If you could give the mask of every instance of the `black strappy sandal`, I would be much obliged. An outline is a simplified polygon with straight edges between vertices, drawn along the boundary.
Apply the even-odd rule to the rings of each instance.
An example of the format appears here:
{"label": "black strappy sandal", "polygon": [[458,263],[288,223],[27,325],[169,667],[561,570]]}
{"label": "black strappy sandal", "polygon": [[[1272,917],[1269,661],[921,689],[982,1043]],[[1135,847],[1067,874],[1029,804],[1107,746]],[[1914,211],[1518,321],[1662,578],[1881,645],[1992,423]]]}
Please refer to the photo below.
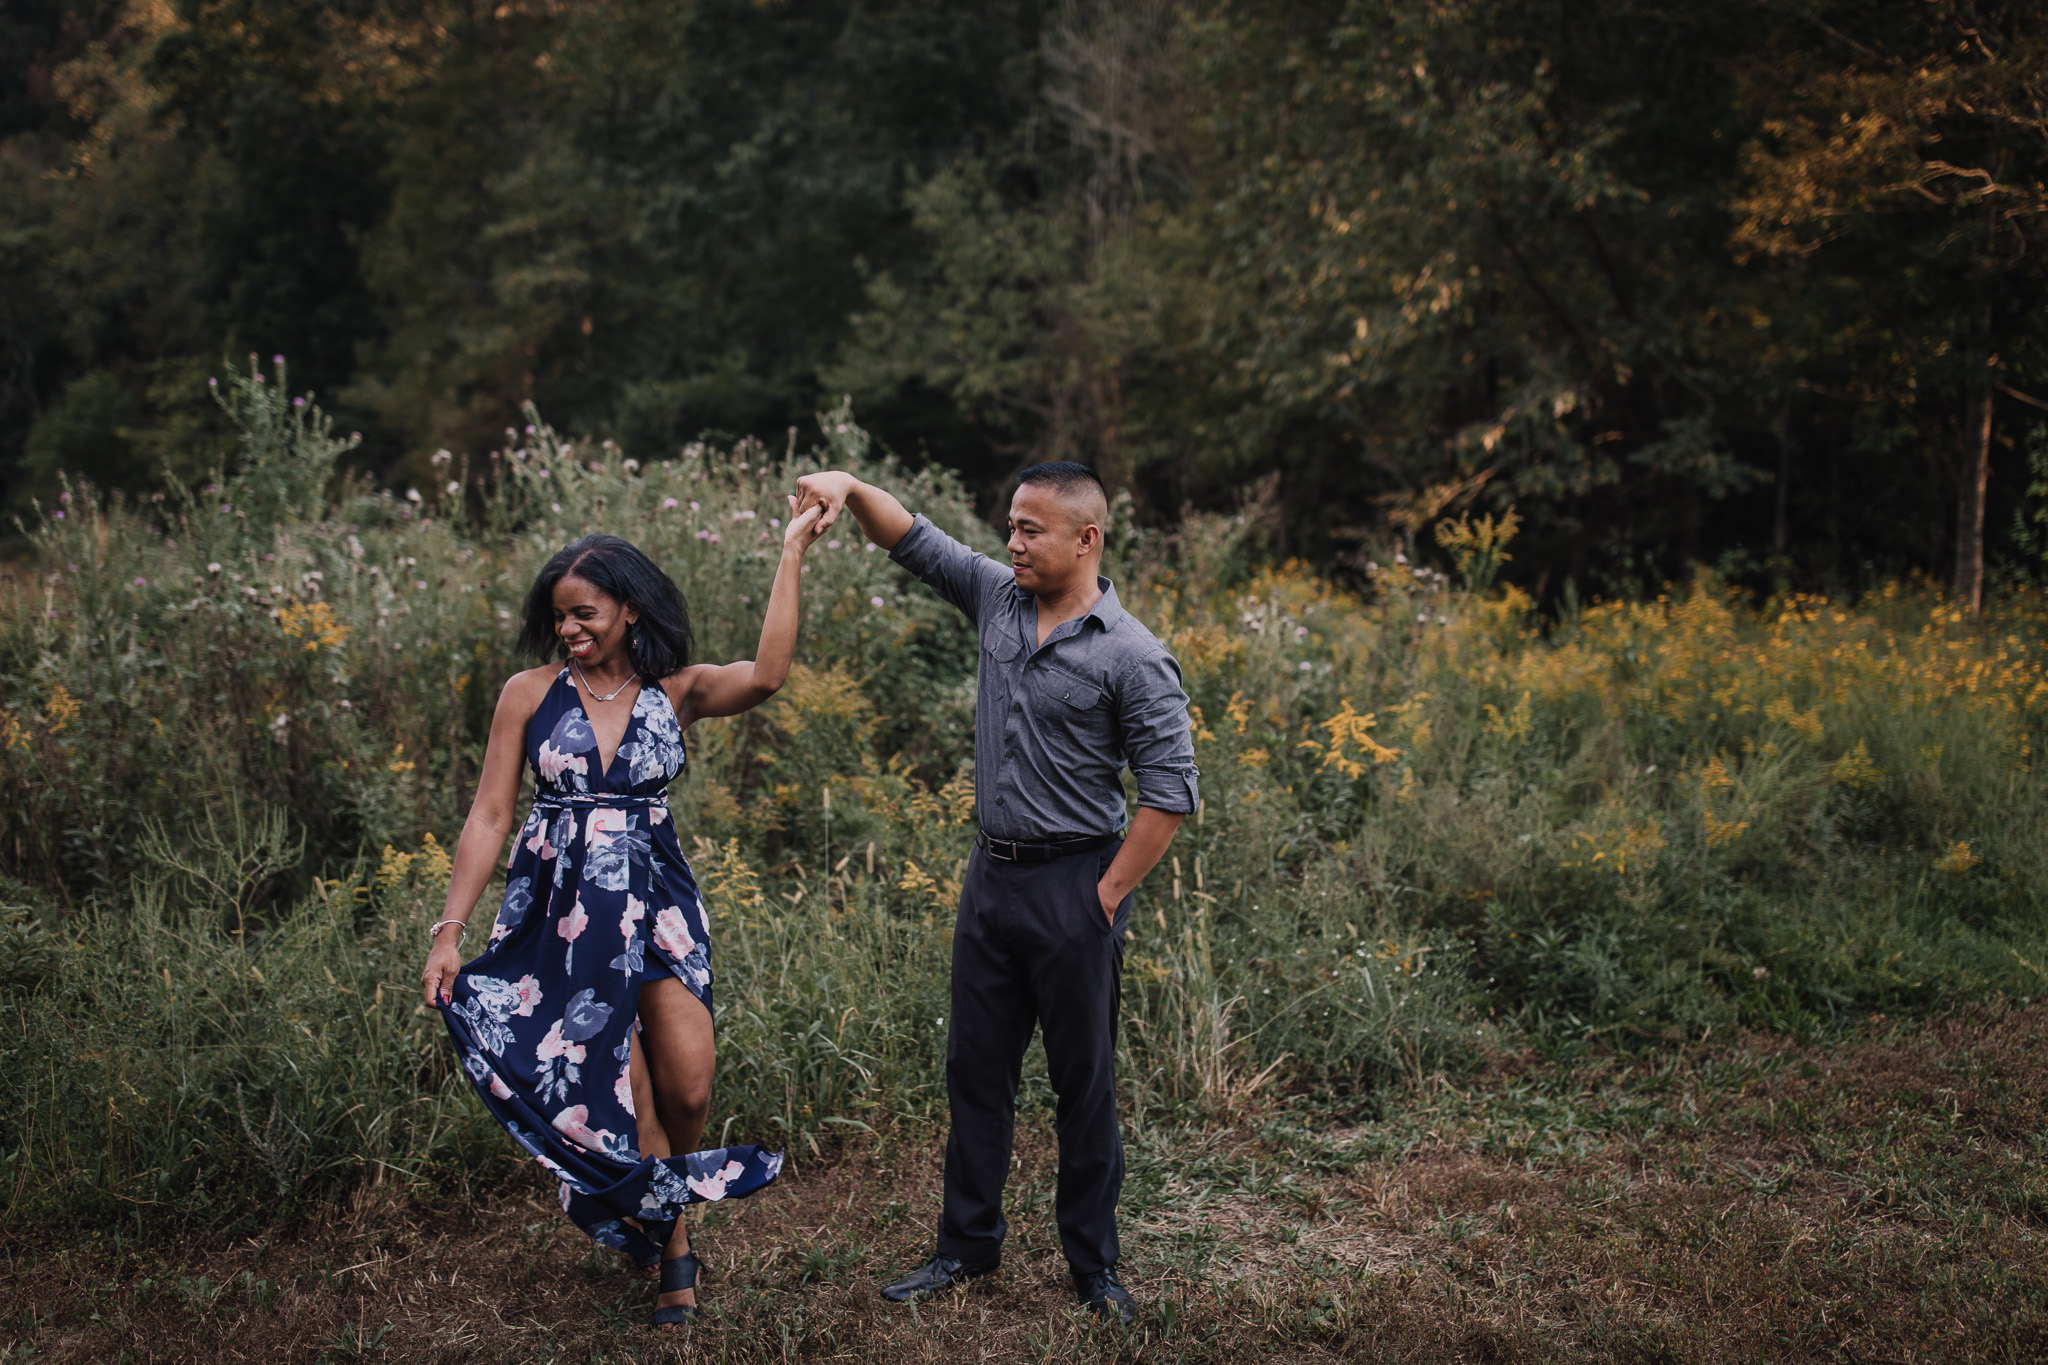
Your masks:
{"label": "black strappy sandal", "polygon": [[[695,1287],[702,1264],[694,1248],[680,1257],[664,1260],[660,1263],[658,1296]],[[696,1305],[673,1305],[666,1307],[656,1307],[651,1314],[651,1325],[657,1328],[672,1325],[690,1325],[697,1313]]]}

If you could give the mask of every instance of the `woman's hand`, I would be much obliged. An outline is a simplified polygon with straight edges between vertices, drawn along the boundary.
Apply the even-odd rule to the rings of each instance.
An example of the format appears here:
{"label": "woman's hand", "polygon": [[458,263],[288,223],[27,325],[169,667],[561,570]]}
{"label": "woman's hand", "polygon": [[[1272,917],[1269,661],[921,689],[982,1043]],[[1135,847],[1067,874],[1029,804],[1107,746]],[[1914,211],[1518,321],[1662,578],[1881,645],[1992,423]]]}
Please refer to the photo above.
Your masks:
{"label": "woman's hand", "polygon": [[820,503],[814,503],[799,512],[797,498],[791,495],[787,500],[790,506],[791,516],[784,533],[784,546],[800,555],[810,547],[824,532],[823,514],[826,508]]}
{"label": "woman's hand", "polygon": [[449,934],[445,928],[437,933],[424,968],[422,978],[424,999],[429,1008],[452,1002],[452,985],[461,967],[461,960],[458,948],[461,933]]}

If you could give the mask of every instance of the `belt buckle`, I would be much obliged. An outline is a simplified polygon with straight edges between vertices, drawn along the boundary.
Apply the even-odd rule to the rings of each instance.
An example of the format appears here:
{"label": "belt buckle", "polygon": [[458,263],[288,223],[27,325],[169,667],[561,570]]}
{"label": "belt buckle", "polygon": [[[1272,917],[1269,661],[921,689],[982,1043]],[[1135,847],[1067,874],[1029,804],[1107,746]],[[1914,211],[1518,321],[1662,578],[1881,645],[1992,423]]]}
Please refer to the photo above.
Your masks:
{"label": "belt buckle", "polygon": [[[993,859],[1015,863],[1018,860],[1016,852],[1018,846],[1015,841],[1003,841],[984,835],[984,848]],[[999,844],[1008,846],[1010,853],[999,852],[997,847]]]}

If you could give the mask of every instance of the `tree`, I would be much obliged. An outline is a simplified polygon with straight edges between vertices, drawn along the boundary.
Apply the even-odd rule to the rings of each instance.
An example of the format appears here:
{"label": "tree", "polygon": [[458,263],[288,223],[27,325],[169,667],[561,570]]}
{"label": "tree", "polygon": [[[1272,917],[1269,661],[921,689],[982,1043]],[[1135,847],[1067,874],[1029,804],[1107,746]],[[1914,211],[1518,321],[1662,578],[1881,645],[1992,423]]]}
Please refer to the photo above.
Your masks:
{"label": "tree", "polygon": [[1996,393],[2044,406],[2011,382],[2017,365],[2037,370],[2043,352],[2035,300],[2044,281],[2038,255],[2048,202],[2048,18],[2035,6],[1932,0],[1909,6],[1868,3],[1786,6],[1786,12],[1808,25],[1818,41],[1790,46],[1751,77],[1762,99],[1777,107],[1747,151],[1737,244],[1747,251],[1803,260],[1816,273],[1848,272],[1860,281],[1858,309],[1881,297],[1916,316],[1911,358],[1886,400],[1908,410],[1921,407],[1921,379],[1946,398],[1954,458],[1953,593],[1974,614],[1982,609],[1987,511]]}

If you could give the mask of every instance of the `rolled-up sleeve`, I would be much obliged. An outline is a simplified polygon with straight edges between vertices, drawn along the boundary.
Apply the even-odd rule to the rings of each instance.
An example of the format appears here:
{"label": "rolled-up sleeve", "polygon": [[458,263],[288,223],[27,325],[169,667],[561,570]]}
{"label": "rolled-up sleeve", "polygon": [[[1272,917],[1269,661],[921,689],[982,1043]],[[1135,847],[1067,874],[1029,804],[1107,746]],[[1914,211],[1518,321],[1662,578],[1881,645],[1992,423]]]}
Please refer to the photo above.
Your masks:
{"label": "rolled-up sleeve", "polygon": [[1119,687],[1120,720],[1127,762],[1136,782],[1138,805],[1171,813],[1190,814],[1195,810],[1199,795],[1188,702],[1177,661],[1162,649],[1143,654],[1131,667]]}
{"label": "rolled-up sleeve", "polygon": [[891,559],[934,590],[979,627],[983,605],[991,593],[1014,588],[1014,573],[944,532],[921,513],[914,516],[912,527],[889,553]]}

